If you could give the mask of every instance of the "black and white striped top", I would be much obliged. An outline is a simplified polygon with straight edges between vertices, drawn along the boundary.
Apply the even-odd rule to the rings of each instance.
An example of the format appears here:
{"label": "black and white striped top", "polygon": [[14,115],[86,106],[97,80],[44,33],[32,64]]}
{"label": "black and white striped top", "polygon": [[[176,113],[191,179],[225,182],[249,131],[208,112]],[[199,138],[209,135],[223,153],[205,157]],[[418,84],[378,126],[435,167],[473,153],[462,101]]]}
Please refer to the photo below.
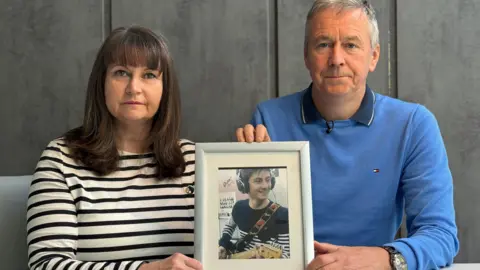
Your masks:
{"label": "black and white striped top", "polygon": [[51,142],[44,151],[36,168],[31,185],[28,201],[27,222],[27,234],[29,262],[30,269],[48,270],[101,269],[137,269],[142,262],[163,259],[177,252],[193,257],[194,196],[187,192],[188,186],[194,184],[194,163],[195,151],[194,144],[186,139],[180,141],[183,154],[187,164],[185,172],[179,179],[159,181],[154,175],[155,167],[152,154],[137,154],[122,152],[118,170],[108,176],[98,177],[90,170],[70,158],[69,150],[60,138]]}
{"label": "black and white striped top", "polygon": [[[282,250],[281,258],[290,258],[289,222],[288,219],[288,209],[284,207],[280,206],[278,210],[272,215],[269,221],[258,234],[254,236],[240,252],[254,249],[256,245],[264,243]],[[233,248],[232,240],[237,243],[238,239],[231,239],[236,229],[239,231],[240,239],[244,239],[253,227],[265,213],[265,209],[252,209],[249,205],[249,199],[236,201],[232,211],[232,215],[228,222],[223,229],[221,238],[219,241],[219,245],[231,251]],[[271,206],[272,202],[270,202],[267,207]]]}

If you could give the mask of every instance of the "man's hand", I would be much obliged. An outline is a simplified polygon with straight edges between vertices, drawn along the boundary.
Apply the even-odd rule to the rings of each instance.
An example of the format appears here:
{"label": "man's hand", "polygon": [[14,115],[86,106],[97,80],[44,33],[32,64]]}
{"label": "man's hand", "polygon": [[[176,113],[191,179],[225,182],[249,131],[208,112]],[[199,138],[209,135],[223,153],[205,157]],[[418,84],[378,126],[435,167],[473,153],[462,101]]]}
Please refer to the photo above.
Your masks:
{"label": "man's hand", "polygon": [[240,142],[246,142],[250,143],[255,142],[270,142],[271,140],[268,134],[267,130],[265,126],[261,124],[257,125],[255,128],[250,124],[248,124],[244,126],[246,127],[236,129],[236,133],[237,141]]}
{"label": "man's hand", "polygon": [[202,264],[199,261],[179,253],[176,253],[167,258],[163,260],[144,264],[138,270],[202,270],[203,268]]}
{"label": "man's hand", "polygon": [[226,259],[227,257],[227,251],[224,247],[220,246],[219,245],[219,249],[218,256],[219,254],[219,259]]}
{"label": "man's hand", "polygon": [[315,241],[314,245],[315,251],[315,257],[307,267],[307,270],[328,270],[345,269],[349,270],[358,269],[381,270],[391,270],[389,255],[387,251],[379,247],[356,247],[338,246],[325,243],[319,243]]}

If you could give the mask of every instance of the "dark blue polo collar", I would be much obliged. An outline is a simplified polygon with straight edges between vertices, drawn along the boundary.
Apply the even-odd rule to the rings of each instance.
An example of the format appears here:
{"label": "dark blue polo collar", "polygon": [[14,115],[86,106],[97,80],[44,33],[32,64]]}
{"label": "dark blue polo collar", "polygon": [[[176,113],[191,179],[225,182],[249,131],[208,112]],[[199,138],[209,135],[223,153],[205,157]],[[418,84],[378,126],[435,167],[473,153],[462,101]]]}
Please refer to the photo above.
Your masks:
{"label": "dark blue polo collar", "polygon": [[[356,121],[369,127],[373,121],[374,117],[374,113],[375,95],[373,91],[372,91],[367,84],[365,93],[358,111],[350,118]],[[304,124],[310,123],[319,119],[323,119],[323,118],[316,108],[313,101],[312,96],[312,82],[309,87],[306,89],[302,98],[301,110],[301,114],[302,120]]]}

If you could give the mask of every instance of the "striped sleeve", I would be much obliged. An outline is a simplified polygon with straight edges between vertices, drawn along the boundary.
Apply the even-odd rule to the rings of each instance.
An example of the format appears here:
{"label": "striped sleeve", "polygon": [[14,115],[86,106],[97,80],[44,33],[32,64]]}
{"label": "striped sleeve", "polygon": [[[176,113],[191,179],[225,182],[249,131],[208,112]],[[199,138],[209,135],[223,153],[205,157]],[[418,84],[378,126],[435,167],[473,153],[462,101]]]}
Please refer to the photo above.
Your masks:
{"label": "striped sleeve", "polygon": [[277,219],[278,224],[278,228],[277,243],[281,246],[282,250],[282,258],[290,258],[290,241],[289,237],[288,216],[288,208],[281,207],[277,213],[278,214]]}
{"label": "striped sleeve", "polygon": [[102,269],[109,270],[137,270],[143,261],[94,262],[88,262],[76,260],[78,234],[77,223],[77,213],[74,201],[63,175],[62,152],[54,140],[45,149],[37,165],[29,191],[27,214],[27,240],[29,267],[33,270],[65,270],[88,269],[98,270]]}
{"label": "striped sleeve", "polygon": [[219,241],[219,245],[231,251],[232,247],[231,239],[234,232],[237,227],[237,225],[234,220],[232,216],[229,220],[229,221],[225,226],[223,230],[221,239]]}
{"label": "striped sleeve", "polygon": [[288,233],[284,234],[279,234],[278,237],[278,244],[281,246],[282,250],[282,258],[290,258],[290,254],[289,235]]}

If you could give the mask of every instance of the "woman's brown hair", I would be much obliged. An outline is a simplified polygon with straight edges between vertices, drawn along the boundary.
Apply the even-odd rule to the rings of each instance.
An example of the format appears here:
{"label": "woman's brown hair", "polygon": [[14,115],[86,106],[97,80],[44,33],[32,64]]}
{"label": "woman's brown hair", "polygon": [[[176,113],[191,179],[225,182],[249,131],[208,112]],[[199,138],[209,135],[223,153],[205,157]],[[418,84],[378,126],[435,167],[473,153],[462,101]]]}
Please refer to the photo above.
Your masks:
{"label": "woman's brown hair", "polygon": [[165,40],[150,30],[139,26],[121,27],[113,30],[102,45],[97,55],[89,78],[85,106],[83,125],[70,131],[65,134],[66,145],[71,149],[73,157],[99,174],[104,175],[115,171],[118,165],[119,155],[115,141],[114,118],[107,109],[104,92],[106,74],[108,66],[112,64],[126,66],[140,66],[144,65],[151,69],[159,70],[162,74],[163,86],[163,92],[159,108],[153,118],[148,142],[157,164],[157,174],[159,179],[177,177],[181,176],[185,169],[185,161],[179,145],[180,116],[181,110],[179,89],[176,75],[173,66],[173,62]]}

